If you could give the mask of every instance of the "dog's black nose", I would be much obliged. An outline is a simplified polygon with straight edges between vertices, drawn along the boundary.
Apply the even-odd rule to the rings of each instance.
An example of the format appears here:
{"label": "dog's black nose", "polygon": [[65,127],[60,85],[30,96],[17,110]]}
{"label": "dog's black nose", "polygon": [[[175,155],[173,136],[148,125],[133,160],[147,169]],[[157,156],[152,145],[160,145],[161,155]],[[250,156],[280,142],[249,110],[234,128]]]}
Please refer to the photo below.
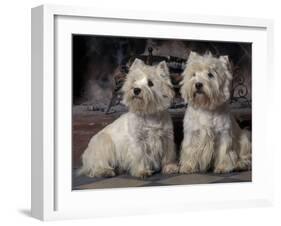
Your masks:
{"label": "dog's black nose", "polygon": [[135,95],[138,95],[141,91],[141,89],[139,88],[134,88],[133,92],[134,92]]}
{"label": "dog's black nose", "polygon": [[198,83],[195,83],[195,86],[197,90],[200,90],[203,86],[204,85],[200,82],[196,82]]}

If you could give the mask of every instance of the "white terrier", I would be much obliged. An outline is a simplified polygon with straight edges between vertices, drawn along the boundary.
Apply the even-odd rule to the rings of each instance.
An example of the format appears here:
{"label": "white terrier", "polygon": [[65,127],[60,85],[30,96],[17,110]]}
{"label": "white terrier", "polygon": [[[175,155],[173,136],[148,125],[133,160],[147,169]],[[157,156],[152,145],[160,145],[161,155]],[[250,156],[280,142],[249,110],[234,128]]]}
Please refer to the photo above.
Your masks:
{"label": "white terrier", "polygon": [[155,66],[150,66],[146,65],[139,59],[134,60],[122,89],[124,93],[123,102],[129,108],[129,112],[124,114],[119,118],[92,137],[87,148],[82,156],[82,161],[83,165],[79,172],[80,174],[84,174],[91,177],[108,177],[115,176],[117,172],[127,172],[133,176],[142,178],[162,169],[162,173],[168,174],[178,172],[178,167],[175,163],[176,159],[172,121],[167,110],[170,105],[174,95],[169,76],[169,71],[165,61],[161,62]]}
{"label": "white terrier", "polygon": [[217,58],[210,53],[201,56],[194,52],[191,52],[184,72],[181,90],[182,97],[189,103],[184,118],[184,139],[182,143],[180,161],[180,172],[184,173],[205,172],[210,169],[217,173],[224,173],[236,170],[243,170],[250,169],[251,165],[251,145],[249,132],[241,129],[229,111],[227,103],[230,97],[230,86],[232,79],[232,74],[230,68],[230,64],[227,56],[221,56]]}

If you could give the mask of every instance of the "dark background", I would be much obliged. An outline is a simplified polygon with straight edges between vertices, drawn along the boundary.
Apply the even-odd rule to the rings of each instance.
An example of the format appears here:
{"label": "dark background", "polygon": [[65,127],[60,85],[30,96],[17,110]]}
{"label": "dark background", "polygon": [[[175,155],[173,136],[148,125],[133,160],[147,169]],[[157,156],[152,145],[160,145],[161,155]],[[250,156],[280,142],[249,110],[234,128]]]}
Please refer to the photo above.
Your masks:
{"label": "dark background", "polygon": [[148,55],[148,48],[153,47],[153,55],[164,56],[172,56],[179,57],[183,59],[187,59],[190,51],[194,51],[203,54],[207,51],[211,52],[215,55],[228,55],[233,65],[235,75],[242,75],[245,79],[245,83],[248,91],[247,98],[251,101],[251,44],[249,43],[210,42],[202,41],[178,40],[151,39],[143,38],[129,38],[77,35],[73,35],[73,103],[76,104],[86,103],[98,105],[100,101],[105,101],[109,102],[112,88],[114,87],[113,77],[118,71],[119,66],[127,63],[126,60],[130,57],[138,55]]}

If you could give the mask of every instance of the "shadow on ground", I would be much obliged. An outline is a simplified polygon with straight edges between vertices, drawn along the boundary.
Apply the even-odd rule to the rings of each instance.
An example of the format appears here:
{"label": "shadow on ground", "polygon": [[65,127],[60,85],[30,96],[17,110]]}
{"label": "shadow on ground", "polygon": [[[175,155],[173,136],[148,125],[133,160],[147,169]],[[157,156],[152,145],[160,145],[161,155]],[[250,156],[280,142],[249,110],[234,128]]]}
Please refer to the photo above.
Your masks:
{"label": "shadow on ground", "polygon": [[251,182],[252,178],[251,171],[246,171],[242,172],[235,172],[224,174],[205,173],[203,174],[180,174],[164,175],[159,173],[155,174],[150,177],[143,179],[136,178],[128,175],[120,175],[115,177],[109,178],[91,178],[84,176],[77,176],[74,172],[73,176],[72,185],[73,190],[92,189],[115,188],[137,187],[158,186],[180,185],[201,184],[227,183],[244,182]]}

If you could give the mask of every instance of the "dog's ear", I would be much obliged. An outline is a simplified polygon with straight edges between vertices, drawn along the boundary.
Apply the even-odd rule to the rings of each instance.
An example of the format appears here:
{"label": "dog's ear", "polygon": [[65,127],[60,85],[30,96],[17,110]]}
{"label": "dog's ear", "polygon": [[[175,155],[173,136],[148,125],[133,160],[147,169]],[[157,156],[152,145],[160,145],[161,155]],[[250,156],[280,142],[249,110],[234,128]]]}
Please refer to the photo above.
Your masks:
{"label": "dog's ear", "polygon": [[224,63],[228,68],[230,64],[229,57],[226,55],[222,56],[220,56],[219,59],[222,63]]}
{"label": "dog's ear", "polygon": [[232,80],[232,66],[230,62],[229,57],[226,55],[222,56],[220,56],[219,59],[223,64],[225,67],[227,71],[226,75],[229,80]]}
{"label": "dog's ear", "polygon": [[136,57],[130,68],[130,70],[134,70],[134,69],[142,67],[144,64],[145,63],[141,60],[137,58]]}
{"label": "dog's ear", "polygon": [[229,57],[226,55],[222,56],[219,57],[219,58],[222,62],[227,63],[229,62]]}
{"label": "dog's ear", "polygon": [[169,69],[167,65],[166,61],[161,61],[157,66],[157,70],[158,72],[163,78],[168,79],[169,79]]}
{"label": "dog's ear", "polygon": [[187,64],[189,64],[197,60],[199,56],[196,52],[191,51],[188,57]]}
{"label": "dog's ear", "polygon": [[213,56],[210,50],[207,50],[204,55],[206,57],[213,57]]}

